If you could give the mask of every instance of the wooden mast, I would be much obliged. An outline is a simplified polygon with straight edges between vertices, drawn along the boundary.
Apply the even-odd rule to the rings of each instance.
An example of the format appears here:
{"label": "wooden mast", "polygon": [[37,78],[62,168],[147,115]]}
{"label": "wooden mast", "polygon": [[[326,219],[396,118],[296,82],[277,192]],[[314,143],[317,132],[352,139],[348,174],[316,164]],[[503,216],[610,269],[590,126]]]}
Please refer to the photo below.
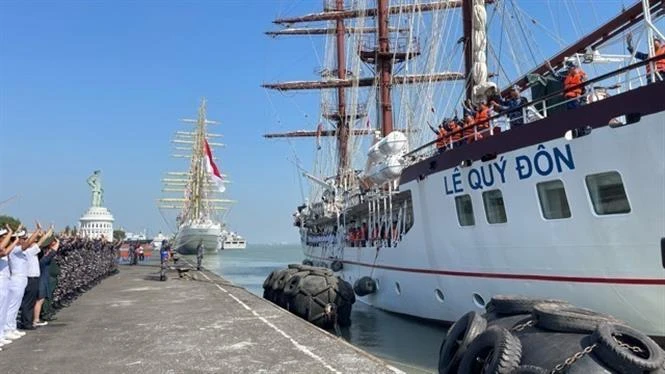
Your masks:
{"label": "wooden mast", "polygon": [[473,40],[472,36],[473,32],[473,0],[462,0],[463,32],[464,53],[465,73],[465,95],[466,99],[471,99],[473,90],[473,78],[472,74],[473,62]]}
{"label": "wooden mast", "polygon": [[[349,133],[349,120],[346,115],[345,87],[337,87],[337,93],[338,106],[337,127],[338,169],[337,178],[338,176],[338,183],[342,186],[346,184],[349,167],[348,145]],[[337,78],[341,80],[346,80],[346,75],[345,36],[345,26],[343,17],[336,19],[336,42],[337,64]],[[336,0],[336,7],[337,11],[344,11],[344,0]]]}
{"label": "wooden mast", "polygon": [[377,23],[379,47],[377,57],[377,65],[379,78],[380,102],[380,116],[382,136],[386,136],[393,131],[393,118],[391,92],[391,87],[392,63],[390,54],[389,31],[389,7],[388,0],[378,0],[378,16]]}

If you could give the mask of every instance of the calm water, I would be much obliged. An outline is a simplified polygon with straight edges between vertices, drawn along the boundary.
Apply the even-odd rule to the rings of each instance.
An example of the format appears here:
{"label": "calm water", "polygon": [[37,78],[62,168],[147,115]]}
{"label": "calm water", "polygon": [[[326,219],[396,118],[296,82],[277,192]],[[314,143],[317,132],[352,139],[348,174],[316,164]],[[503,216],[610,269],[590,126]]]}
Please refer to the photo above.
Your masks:
{"label": "calm water", "polygon": [[[439,347],[445,333],[445,327],[436,324],[378,310],[357,301],[353,306],[351,327],[343,331],[344,338],[352,344],[381,358],[409,373],[429,373],[436,372]],[[267,246],[253,245],[244,250],[231,250],[223,251],[216,255],[208,255],[204,257],[203,264],[206,268],[214,271],[236,284],[244,287],[254,294],[261,296],[263,292],[262,285],[267,275],[276,268],[283,268],[292,263],[301,263],[303,256],[299,246]]]}

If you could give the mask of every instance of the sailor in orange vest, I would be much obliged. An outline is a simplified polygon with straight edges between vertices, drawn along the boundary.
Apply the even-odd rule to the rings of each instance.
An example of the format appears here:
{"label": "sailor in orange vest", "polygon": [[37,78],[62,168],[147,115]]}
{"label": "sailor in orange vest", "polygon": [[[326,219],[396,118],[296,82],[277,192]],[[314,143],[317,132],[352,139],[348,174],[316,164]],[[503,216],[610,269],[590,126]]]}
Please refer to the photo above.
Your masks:
{"label": "sailor in orange vest", "polygon": [[463,128],[459,125],[457,117],[455,118],[450,120],[447,124],[448,129],[450,134],[451,134],[451,140],[453,144],[453,147],[457,147],[462,145],[464,143],[461,141],[463,135],[461,131],[458,131],[462,129]]}
{"label": "sailor in orange vest", "polygon": [[489,131],[483,135],[482,131],[489,129],[490,125],[489,119],[490,115],[490,110],[488,106],[484,103],[480,103],[474,117],[474,122],[476,125],[476,135],[475,140],[483,139],[483,136],[489,136]]}
{"label": "sailor in orange vest", "polygon": [[465,117],[462,124],[463,128],[463,139],[468,143],[472,143],[476,139],[475,132],[475,124],[476,124],[474,114],[468,113]]}
{"label": "sailor in orange vest", "polygon": [[[656,78],[661,80],[665,79],[665,58],[663,58],[651,64],[646,65],[647,82],[649,83],[653,82],[652,75],[652,65],[654,65],[656,73]],[[640,52],[635,52],[634,48],[632,44],[632,36],[630,33],[627,37],[627,47],[628,51],[632,54],[634,53],[636,58],[640,60],[646,60],[650,57],[648,54]],[[665,47],[665,43],[655,36],[653,40],[655,54],[654,57],[659,56],[665,57]]]}
{"label": "sailor in orange vest", "polygon": [[441,152],[445,151],[447,143],[447,138],[446,140],[447,132],[445,129],[443,124],[440,124],[437,129],[430,125],[429,126],[431,130],[435,133],[437,137],[436,140],[436,145],[437,151],[441,153]]}
{"label": "sailor in orange vest", "polygon": [[583,87],[573,88],[576,86],[583,83],[587,77],[585,72],[574,62],[568,62],[569,69],[563,81],[564,83],[564,97],[567,102],[567,109],[573,109],[579,107],[581,104],[582,95],[584,91]]}

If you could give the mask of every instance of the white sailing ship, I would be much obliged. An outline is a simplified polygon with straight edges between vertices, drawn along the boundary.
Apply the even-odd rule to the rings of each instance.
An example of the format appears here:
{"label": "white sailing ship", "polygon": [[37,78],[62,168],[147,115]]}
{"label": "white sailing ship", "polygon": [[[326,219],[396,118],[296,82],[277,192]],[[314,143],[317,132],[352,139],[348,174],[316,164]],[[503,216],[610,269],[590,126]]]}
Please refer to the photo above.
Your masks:
{"label": "white sailing ship", "polygon": [[175,209],[180,211],[176,220],[177,230],[175,237],[174,248],[179,252],[185,254],[195,254],[199,245],[203,245],[206,251],[219,251],[222,247],[224,225],[223,216],[216,213],[227,211],[230,204],[234,201],[219,197],[225,190],[224,184],[228,182],[218,169],[211,151],[211,147],[218,147],[224,144],[211,141],[222,136],[207,131],[208,125],[218,125],[219,122],[208,120],[206,116],[206,102],[204,98],[198,110],[198,119],[184,119],[183,122],[194,127],[194,131],[177,131],[173,143],[177,152],[173,157],[189,159],[190,163],[189,170],[185,172],[169,172],[167,177],[162,180],[164,187],[161,192],[182,194],[181,197],[164,197],[159,200],[159,209]]}
{"label": "white sailing ship", "polygon": [[[359,299],[381,309],[434,320],[453,321],[469,310],[481,310],[494,294],[509,294],[564,299],[576,305],[603,310],[654,336],[665,336],[665,99],[664,54],[657,55],[653,36],[665,41],[661,30],[665,8],[662,0],[641,0],[547,59],[548,63],[528,62],[528,49],[538,44],[524,28],[543,27],[518,7],[519,2],[474,0],[442,1],[325,1],[325,11],[275,20],[286,27],[269,35],[323,35],[327,48],[320,80],[267,84],[263,86],[275,90],[320,89],[322,93],[320,124],[317,129],[265,135],[270,138],[311,136],[317,139],[315,169],[305,175],[312,185],[310,197],[294,214],[307,262],[336,269],[350,283],[369,275],[377,290]],[[482,122],[462,124],[462,130],[447,125],[465,99],[478,108],[517,84],[528,102],[510,108],[511,122],[502,108]],[[565,86],[550,72],[572,64],[584,68],[590,79],[578,86]],[[624,36],[635,34],[650,57],[643,61],[625,50]],[[445,122],[437,149],[429,127]],[[582,86],[587,96],[565,97]],[[602,1],[590,1],[591,6],[610,6]]]}

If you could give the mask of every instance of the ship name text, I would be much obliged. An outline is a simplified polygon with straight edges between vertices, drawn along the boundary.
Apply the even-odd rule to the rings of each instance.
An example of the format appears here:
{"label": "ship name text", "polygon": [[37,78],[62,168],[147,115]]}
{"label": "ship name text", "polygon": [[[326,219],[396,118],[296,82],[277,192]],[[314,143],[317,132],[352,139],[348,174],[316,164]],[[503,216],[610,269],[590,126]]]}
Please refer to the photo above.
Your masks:
{"label": "ship name text", "polygon": [[486,163],[477,167],[471,167],[464,176],[457,166],[451,175],[444,175],[444,188],[447,195],[462,193],[467,189],[476,190],[481,190],[492,187],[498,184],[506,184],[506,173],[513,173],[521,180],[537,177],[545,177],[553,174],[576,169],[570,145],[566,144],[563,148],[557,147],[548,150],[544,145],[539,145],[535,153],[531,155],[527,154],[515,156],[513,164],[510,168],[509,163],[503,156],[497,161]]}

